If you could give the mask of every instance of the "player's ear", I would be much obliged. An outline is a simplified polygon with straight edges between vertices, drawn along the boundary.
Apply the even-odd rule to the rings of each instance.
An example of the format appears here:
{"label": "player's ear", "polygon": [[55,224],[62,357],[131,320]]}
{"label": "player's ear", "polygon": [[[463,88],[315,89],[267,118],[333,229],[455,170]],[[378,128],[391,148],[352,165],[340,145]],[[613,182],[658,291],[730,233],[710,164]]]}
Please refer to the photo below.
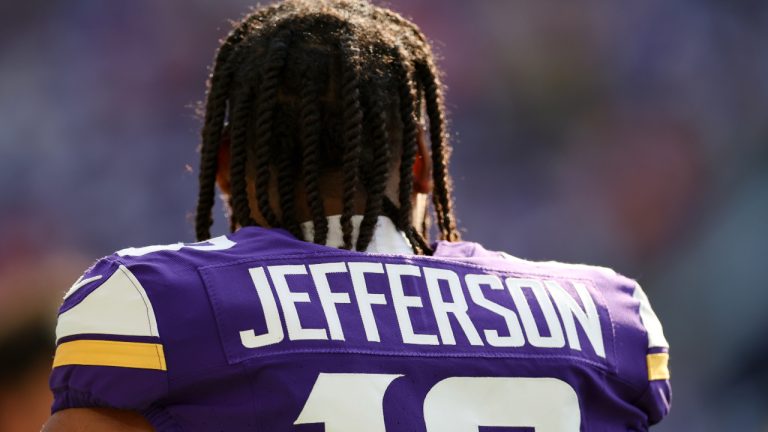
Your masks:
{"label": "player's ear", "polygon": [[433,188],[432,179],[432,162],[430,153],[426,143],[426,131],[421,127],[418,137],[418,143],[415,163],[414,164],[414,182],[413,189],[415,193],[420,193],[427,194],[431,193]]}
{"label": "player's ear", "polygon": [[228,128],[225,127],[219,147],[218,154],[218,160],[216,177],[216,181],[223,194],[230,195],[231,190],[230,177],[230,136]]}

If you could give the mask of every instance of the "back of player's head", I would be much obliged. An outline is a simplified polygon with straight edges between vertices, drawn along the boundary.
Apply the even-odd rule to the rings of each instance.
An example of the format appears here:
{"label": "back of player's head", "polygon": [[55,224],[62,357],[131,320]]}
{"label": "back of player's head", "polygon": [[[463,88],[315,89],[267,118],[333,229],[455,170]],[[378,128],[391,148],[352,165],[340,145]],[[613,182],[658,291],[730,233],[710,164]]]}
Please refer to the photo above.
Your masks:
{"label": "back of player's head", "polygon": [[[447,168],[449,148],[441,84],[428,41],[415,25],[395,13],[360,0],[288,0],[253,12],[238,23],[219,48],[208,84],[202,140],[199,197],[196,221],[197,236],[200,241],[210,238],[219,148],[224,139],[230,140],[231,226],[255,225],[249,201],[248,182],[252,178],[258,210],[268,226],[285,228],[301,239],[296,213],[296,185],[303,187],[314,225],[314,242],[324,244],[329,231],[319,181],[327,172],[340,172],[343,178],[343,210],[341,221],[345,247],[365,250],[371,239],[379,215],[387,214],[410,239],[418,253],[429,249],[412,220],[413,169],[417,154],[420,121],[428,121],[433,170],[433,205],[441,239],[453,241],[459,238],[452,209],[450,180]],[[356,245],[352,245],[352,218],[356,194],[361,187],[365,194],[365,211]],[[385,190],[391,168],[399,165],[399,203],[395,205],[386,197]],[[280,202],[271,204],[268,191],[272,182],[276,185]]]}

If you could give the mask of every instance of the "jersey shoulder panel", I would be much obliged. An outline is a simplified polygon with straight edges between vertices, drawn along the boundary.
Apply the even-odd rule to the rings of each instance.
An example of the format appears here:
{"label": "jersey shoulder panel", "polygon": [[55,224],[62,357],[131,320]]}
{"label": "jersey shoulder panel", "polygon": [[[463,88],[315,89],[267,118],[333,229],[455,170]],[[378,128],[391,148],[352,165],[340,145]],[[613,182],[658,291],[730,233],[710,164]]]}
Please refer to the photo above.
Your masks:
{"label": "jersey shoulder panel", "polygon": [[[79,407],[109,407],[139,411],[145,414],[155,426],[170,424],[170,418],[156,409],[156,403],[169,394],[169,369],[184,363],[178,345],[184,345],[184,331],[172,323],[177,319],[188,324],[187,316],[206,309],[207,300],[196,295],[203,291],[196,268],[207,263],[236,259],[232,252],[237,243],[223,236],[206,242],[127,248],[99,260],[80,277],[67,292],[60,307],[56,330],[57,346],[50,383],[54,396],[53,411]],[[205,328],[204,318],[199,327]]]}
{"label": "jersey shoulder panel", "polygon": [[606,267],[580,264],[570,264],[552,261],[546,262],[529,262],[503,254],[507,258],[546,272],[557,273],[563,272],[581,274],[594,281],[595,287],[605,298],[611,312],[611,318],[617,343],[616,353],[619,376],[644,389],[636,401],[637,406],[647,415],[649,424],[655,424],[668,414],[671,404],[671,391],[669,361],[669,344],[664,334],[662,324],[652,307],[649,298],[639,283],[635,280]]}
{"label": "jersey shoulder panel", "polygon": [[145,288],[127,266],[112,256],[101,259],[84,273],[73,285],[66,295],[60,308],[56,330],[57,344],[50,381],[51,389],[54,395],[53,412],[70,408],[93,407],[107,407],[148,412],[154,402],[168,393],[164,349],[158,328],[155,311]]}
{"label": "jersey shoulder panel", "polygon": [[126,337],[162,339],[158,318],[159,313],[174,313],[173,307],[163,303],[164,295],[180,297],[200,284],[196,271],[198,267],[237,259],[239,254],[243,254],[237,243],[224,235],[204,242],[194,243],[182,243],[126,248],[99,260],[87,270],[70,288],[65,295],[59,311],[56,336],[59,344],[73,339]]}
{"label": "jersey shoulder panel", "polygon": [[145,290],[134,274],[120,261],[108,257],[100,260],[83,275],[69,290],[60,309],[56,335],[57,341],[85,334],[96,334],[153,337],[159,337],[154,310]]}
{"label": "jersey shoulder panel", "polygon": [[[488,251],[479,244],[467,242],[449,244],[441,242],[437,250],[443,257],[498,268],[530,277],[543,279],[549,294],[555,301],[568,299],[552,281],[567,281],[562,285],[567,288],[568,283],[582,281],[588,292],[598,306],[603,302],[610,327],[605,343],[606,348],[615,347],[614,354],[617,378],[642,391],[635,404],[647,414],[649,423],[656,423],[669,412],[671,395],[669,363],[669,345],[664,335],[661,323],[652,308],[648,297],[637,281],[622,275],[607,267],[551,261],[538,262],[521,259],[503,252]],[[566,311],[558,309],[562,318]]]}
{"label": "jersey shoulder panel", "polygon": [[645,377],[646,389],[637,402],[638,406],[647,414],[650,424],[655,424],[662,420],[670,411],[672,393],[670,379],[671,375],[669,365],[670,356],[669,351],[670,346],[664,334],[661,322],[655,313],[645,292],[637,281],[617,274],[616,277],[622,285],[631,288],[632,298],[635,302],[633,306],[633,320],[636,326],[639,323],[645,337],[646,346],[645,367]]}
{"label": "jersey shoulder panel", "polygon": [[143,411],[170,393],[169,380],[184,381],[184,377],[195,376],[201,371],[216,369],[224,363],[208,296],[198,271],[201,267],[220,265],[267,254],[279,256],[293,253],[305,244],[283,232],[258,228],[245,228],[232,235],[218,237],[202,242],[126,248],[99,260],[76,281],[67,293],[60,308],[57,326],[57,349],[51,383],[55,396],[54,410],[83,406],[103,406]]}

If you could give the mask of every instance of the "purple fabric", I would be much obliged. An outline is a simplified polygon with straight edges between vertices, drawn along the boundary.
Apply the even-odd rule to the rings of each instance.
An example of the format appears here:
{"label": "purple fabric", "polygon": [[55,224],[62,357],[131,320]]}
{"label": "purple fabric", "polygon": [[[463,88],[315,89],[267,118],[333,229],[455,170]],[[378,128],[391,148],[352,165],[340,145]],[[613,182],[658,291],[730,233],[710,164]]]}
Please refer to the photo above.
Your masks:
{"label": "purple fabric", "polygon": [[103,259],[98,261],[86,271],[80,280],[86,280],[92,277],[101,276],[101,278],[85,284],[71,295],[65,299],[60,309],[59,313],[63,313],[77,305],[105,281],[118,269],[120,264],[110,259]]}
{"label": "purple fabric", "polygon": [[[423,409],[427,393],[442,381],[454,377],[553,378],[567,384],[578,396],[581,431],[645,430],[669,411],[669,381],[647,381],[648,339],[638,313],[639,304],[633,297],[634,283],[606,269],[553,263],[533,263],[489,251],[474,243],[438,243],[434,257],[375,255],[340,250],[298,241],[283,231],[248,227],[228,237],[237,244],[228,249],[203,251],[185,247],[178,251],[161,251],[141,256],[111,257],[127,266],[145,288],[155,311],[168,368],[167,372],[88,366],[69,366],[55,369],[51,380],[56,396],[54,410],[75,406],[113,406],[153,413],[157,430],[218,431],[321,431],[322,424],[294,425],[320,374],[399,374],[384,392],[383,411],[387,431],[426,431]],[[523,347],[492,347],[484,331],[495,329],[500,337],[511,335],[502,316],[474,302],[467,284],[467,275],[497,275],[502,282],[509,278],[556,282],[579,307],[584,307],[574,284],[583,284],[596,307],[605,354],[601,357],[578,320],[575,325],[580,349],[571,348],[572,341],[564,334],[564,347],[535,347],[526,331]],[[282,265],[306,271],[334,262],[348,271],[327,275],[330,292],[348,294],[350,303],[334,303],[344,340],[292,340],[286,324],[287,316],[273,279]],[[422,306],[406,309],[415,333],[436,336],[438,346],[405,343],[387,274],[366,273],[367,293],[382,296],[386,303],[370,306],[380,341],[372,340],[364,328],[360,307],[348,270],[351,262],[394,266],[411,265],[419,269],[419,276],[401,276],[404,294],[420,299]],[[455,314],[447,314],[452,343],[442,337],[424,271],[455,276],[467,306],[466,316],[483,344],[471,345],[471,336]],[[329,318],[322,307],[315,283],[310,275],[285,276],[290,293],[307,296],[309,301],[294,303],[302,328],[324,329],[330,339]],[[269,292],[278,309],[282,339],[256,348],[247,348],[240,332],[251,331],[253,336],[265,335],[268,329],[264,306],[251,275],[253,268],[265,275]],[[521,289],[542,339],[550,335],[541,305],[530,288]],[[506,285],[498,290],[482,285],[482,295],[490,302],[521,315]],[[527,430],[528,425],[478,424],[482,431]],[[438,289],[441,302],[457,302],[446,280],[440,280]],[[556,324],[564,329],[560,311],[555,309]]]}

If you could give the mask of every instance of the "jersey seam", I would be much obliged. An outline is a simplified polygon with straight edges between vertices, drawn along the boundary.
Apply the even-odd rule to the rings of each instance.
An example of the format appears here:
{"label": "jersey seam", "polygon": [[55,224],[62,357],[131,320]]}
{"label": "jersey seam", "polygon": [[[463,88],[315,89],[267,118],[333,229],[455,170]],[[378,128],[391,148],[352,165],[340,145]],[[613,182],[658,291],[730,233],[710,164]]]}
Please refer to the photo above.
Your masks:
{"label": "jersey seam", "polygon": [[523,359],[530,358],[546,360],[560,360],[565,359],[587,364],[613,376],[618,375],[608,367],[597,362],[591,360],[565,355],[529,354],[514,354],[510,355],[502,354],[495,354],[487,352],[475,353],[432,353],[426,352],[422,353],[409,351],[401,352],[395,352],[377,351],[361,349],[309,349],[298,349],[287,351],[283,351],[252,355],[248,357],[235,360],[235,364],[251,361],[255,359],[262,359],[297,354],[301,355],[320,354],[343,354],[366,355],[388,357],[444,358],[472,358],[495,359]]}
{"label": "jersey seam", "polygon": [[[545,361],[566,360],[575,360],[595,367],[601,372],[605,374],[608,379],[613,379],[632,389],[642,391],[641,396],[645,393],[646,389],[638,386],[620,375],[612,372],[604,367],[587,360],[564,356],[538,355],[527,356],[527,357]],[[428,356],[410,353],[399,353],[365,352],[352,350],[348,350],[343,353],[354,355],[365,356],[396,357],[435,358],[441,357],[470,359],[474,357],[469,355],[465,356],[448,356],[442,355]],[[298,351],[271,353],[266,355],[244,359],[237,362],[238,365],[243,365],[250,362],[254,362],[269,357],[279,357],[293,355],[336,354],[341,352],[323,351],[311,351],[302,350]],[[197,377],[202,373],[220,370],[228,370],[232,365],[226,366],[216,366],[194,371],[176,376],[172,380],[178,382],[182,382],[191,376]],[[483,360],[499,359],[525,360],[525,357],[520,357],[506,356],[502,357],[494,356],[475,356]]]}
{"label": "jersey seam", "polygon": [[83,276],[94,270],[97,265],[101,262],[111,265],[116,265],[118,268],[115,268],[114,271],[109,272],[100,279],[98,283],[91,286],[93,282],[97,282],[96,280],[82,286],[68,296],[64,298],[58,312],[58,316],[65,314],[79,305],[94,292],[108,281],[118,270],[120,264],[115,262],[107,257],[98,260],[84,272]]}
{"label": "jersey seam", "polygon": [[158,411],[164,413],[174,422],[173,426],[179,431],[183,431],[177,419],[169,411],[153,402],[147,408],[133,409],[115,405],[93,394],[93,392],[82,390],[68,385],[52,388],[53,393],[64,394],[68,393],[77,396],[78,400],[92,402],[86,406],[86,404],[74,404],[68,403],[58,409],[57,412],[73,408],[103,408],[126,409],[138,413],[154,426],[149,415],[152,411]]}
{"label": "jersey seam", "polygon": [[[408,256],[393,254],[366,253],[359,258],[377,257],[390,258],[399,258],[407,260],[422,260],[447,264],[486,271],[494,273],[501,273],[519,276],[536,276],[544,278],[548,277],[556,279],[551,273],[541,272],[525,272],[502,270],[497,268],[443,258],[418,255]],[[192,267],[199,270],[221,268],[251,262],[265,262],[280,261],[287,258],[312,257],[322,257],[357,258],[357,256],[346,253],[320,252],[299,252],[299,253],[276,255],[271,255],[268,257],[252,258],[254,257],[243,258],[223,263]],[[573,276],[569,276],[565,279],[595,283],[595,278]]]}
{"label": "jersey seam", "polygon": [[[216,324],[216,332],[218,335],[219,346],[225,359],[228,359],[228,354],[225,342],[225,335],[222,333],[220,320],[219,316],[216,312],[216,308],[215,304],[218,300],[210,291],[208,288],[208,277],[204,272],[200,271],[203,267],[199,267],[196,272],[201,282],[203,289],[205,292],[205,298],[208,300],[209,312],[213,318],[213,320]],[[226,364],[229,364],[228,360]]]}
{"label": "jersey seam", "polygon": [[[166,397],[170,396],[171,392],[170,385],[171,387],[170,368],[165,358],[161,358],[159,350],[156,346],[156,351],[158,358],[166,367],[165,373],[166,383],[166,391],[164,396]],[[120,265],[119,270],[131,273],[138,283],[138,278],[131,272],[127,265],[118,258],[112,257],[108,257],[113,261]],[[139,291],[139,294],[144,304],[149,326],[151,327],[151,320],[149,317],[149,309],[146,303],[148,300],[149,295],[145,289],[146,301]],[[159,331],[159,324],[155,318],[157,334],[156,337],[160,340],[160,344],[165,347]],[[133,287],[138,291],[138,289],[135,285],[133,279],[126,274]]]}
{"label": "jersey seam", "polygon": [[[648,377],[647,356],[650,349],[650,335],[647,330],[646,326],[640,314],[640,310],[642,307],[642,302],[638,301],[638,307],[637,305],[636,315],[641,325],[645,341],[646,351],[645,349],[646,355],[645,362],[646,366],[645,371],[645,376]],[[642,399],[642,398],[651,388],[651,381],[649,378],[646,384],[644,384],[636,397],[632,400],[632,404],[637,407],[636,402]],[[640,289],[640,283],[633,279],[627,278],[633,283],[625,285],[632,288],[632,297],[634,300],[634,290]]]}
{"label": "jersey seam", "polygon": [[[145,296],[141,295],[141,289],[138,288],[134,282],[135,275],[126,268],[128,267],[121,265],[119,269],[129,281],[136,292],[142,300],[145,308],[145,315],[147,319],[147,324],[152,331],[152,320],[150,316],[149,306],[147,304],[147,300],[145,300]],[[159,339],[159,330],[158,334],[152,336],[157,336]],[[144,290],[145,294],[146,296],[146,290]],[[133,278],[130,277],[133,276]]]}

